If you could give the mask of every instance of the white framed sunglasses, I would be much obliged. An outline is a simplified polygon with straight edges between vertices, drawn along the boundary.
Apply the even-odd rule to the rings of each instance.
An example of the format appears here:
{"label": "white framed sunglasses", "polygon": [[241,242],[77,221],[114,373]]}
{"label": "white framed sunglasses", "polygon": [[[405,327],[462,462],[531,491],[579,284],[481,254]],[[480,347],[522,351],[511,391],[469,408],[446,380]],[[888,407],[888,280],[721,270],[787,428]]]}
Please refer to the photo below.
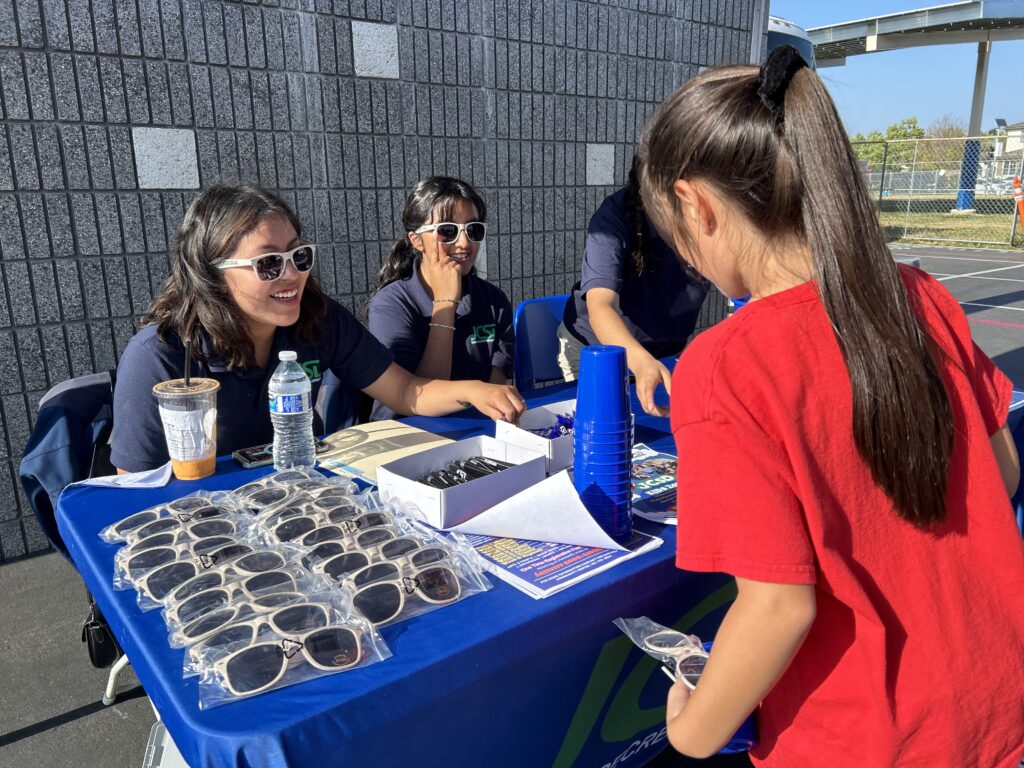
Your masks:
{"label": "white framed sunglasses", "polygon": [[450,222],[444,222],[422,226],[415,231],[416,235],[434,231],[440,243],[452,243],[458,240],[462,232],[465,231],[467,238],[472,242],[480,243],[484,240],[486,233],[486,223],[479,221],[474,221],[463,224]]}
{"label": "white framed sunglasses", "polygon": [[644,649],[661,659],[664,667],[674,680],[682,680],[690,690],[694,690],[699,680],[709,656],[708,652],[694,642],[694,638],[674,630],[662,630],[642,638]]}
{"label": "white framed sunglasses", "polygon": [[255,694],[273,687],[282,679],[291,664],[301,660],[322,671],[342,671],[356,666],[362,658],[361,633],[352,627],[341,624],[331,624],[292,634],[280,640],[268,640],[243,647],[215,664],[216,671],[225,688],[232,696],[239,697]]}
{"label": "white framed sunglasses", "polygon": [[308,272],[314,264],[317,245],[312,244],[303,244],[287,252],[263,254],[249,260],[224,258],[213,264],[219,269],[225,269],[239,267],[251,267],[260,280],[270,282],[278,279],[284,274],[287,262],[291,262],[295,270],[300,273]]}

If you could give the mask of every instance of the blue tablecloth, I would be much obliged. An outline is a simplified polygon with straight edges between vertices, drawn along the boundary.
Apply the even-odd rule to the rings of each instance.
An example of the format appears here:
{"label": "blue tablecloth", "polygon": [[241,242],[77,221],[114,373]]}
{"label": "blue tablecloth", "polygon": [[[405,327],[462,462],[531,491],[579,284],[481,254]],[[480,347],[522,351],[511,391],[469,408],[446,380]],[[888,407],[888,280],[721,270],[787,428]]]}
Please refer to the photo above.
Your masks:
{"label": "blue tablecloth", "polygon": [[[99,540],[97,533],[106,525],[132,512],[198,489],[232,489],[270,470],[242,470],[231,460],[221,460],[214,476],[198,482],[173,481],[162,489],[132,490],[80,487],[69,489],[58,502],[58,524],[70,553],[185,759],[192,766],[438,766],[572,766],[629,768],[643,764],[665,746],[663,708],[668,682],[652,661],[635,649],[612,624],[614,618],[644,615],[710,639],[735,592],[732,580],[720,575],[685,574],[674,567],[674,529],[643,523],[644,529],[664,536],[665,545],[545,600],[536,601],[495,579],[494,590],[381,630],[394,656],[381,664],[315,680],[206,711],[199,711],[196,679],[181,679],[182,651],[169,648],[159,612],[141,613],[132,591],[113,592],[111,582],[114,547]],[[493,423],[479,417],[411,420],[415,425],[455,438],[493,433]],[[633,403],[637,417],[636,440],[674,453],[666,419],[649,418]],[[564,387],[540,390],[530,402],[549,402],[571,396]]]}

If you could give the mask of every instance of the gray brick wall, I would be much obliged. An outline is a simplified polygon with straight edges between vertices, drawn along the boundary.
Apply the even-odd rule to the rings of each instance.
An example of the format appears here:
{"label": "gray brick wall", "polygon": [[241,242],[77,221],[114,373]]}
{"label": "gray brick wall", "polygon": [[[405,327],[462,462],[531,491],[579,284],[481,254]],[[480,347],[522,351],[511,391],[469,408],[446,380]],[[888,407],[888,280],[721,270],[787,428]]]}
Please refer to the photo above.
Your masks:
{"label": "gray brick wall", "polygon": [[[702,66],[749,60],[753,30],[763,36],[763,0],[624,0],[620,2],[464,0],[0,0],[0,406],[0,561],[48,547],[17,482],[17,467],[41,394],[66,378],[114,367],[140,315],[168,273],[166,249],[196,188],[220,180],[242,180],[276,188],[295,206],[310,237],[320,244],[319,278],[330,295],[358,310],[396,230],[405,190],[421,176],[445,172],[477,185],[493,212],[484,272],[515,301],[567,291],[577,275],[588,215],[624,178],[642,123],[665,96]],[[707,311],[708,323],[722,314],[718,298]]]}

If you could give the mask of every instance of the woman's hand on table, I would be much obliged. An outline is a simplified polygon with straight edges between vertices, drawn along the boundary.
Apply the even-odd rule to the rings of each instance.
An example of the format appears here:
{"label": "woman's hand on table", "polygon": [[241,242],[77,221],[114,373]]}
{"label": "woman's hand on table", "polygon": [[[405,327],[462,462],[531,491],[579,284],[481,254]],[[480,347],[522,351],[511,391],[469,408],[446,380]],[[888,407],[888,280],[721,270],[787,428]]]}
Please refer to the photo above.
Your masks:
{"label": "woman's hand on table", "polygon": [[483,414],[497,421],[503,421],[511,423],[518,423],[519,418],[526,409],[525,401],[514,386],[499,384],[490,384],[482,382],[468,382],[461,382],[469,386],[466,396],[465,405],[474,407]]}
{"label": "woman's hand on table", "polygon": [[642,355],[637,355],[637,359],[630,367],[635,377],[637,396],[644,411],[651,416],[665,417],[669,415],[669,407],[657,405],[654,397],[657,386],[663,384],[667,393],[671,393],[671,375],[667,367],[644,350]]}

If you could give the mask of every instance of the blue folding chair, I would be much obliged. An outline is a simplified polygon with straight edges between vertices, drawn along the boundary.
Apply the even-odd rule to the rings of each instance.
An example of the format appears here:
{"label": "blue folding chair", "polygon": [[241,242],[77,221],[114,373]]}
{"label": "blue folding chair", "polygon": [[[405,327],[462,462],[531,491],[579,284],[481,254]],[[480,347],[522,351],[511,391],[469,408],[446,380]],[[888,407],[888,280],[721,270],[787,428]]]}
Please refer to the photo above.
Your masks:
{"label": "blue folding chair", "polygon": [[533,390],[540,384],[564,380],[563,375],[557,361],[559,346],[556,330],[562,321],[564,308],[570,294],[566,294],[529,300],[519,303],[515,308],[513,320],[516,347],[514,362],[516,387],[522,392]]}

